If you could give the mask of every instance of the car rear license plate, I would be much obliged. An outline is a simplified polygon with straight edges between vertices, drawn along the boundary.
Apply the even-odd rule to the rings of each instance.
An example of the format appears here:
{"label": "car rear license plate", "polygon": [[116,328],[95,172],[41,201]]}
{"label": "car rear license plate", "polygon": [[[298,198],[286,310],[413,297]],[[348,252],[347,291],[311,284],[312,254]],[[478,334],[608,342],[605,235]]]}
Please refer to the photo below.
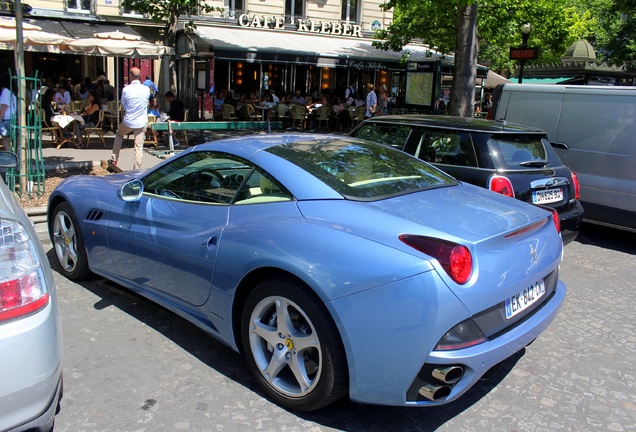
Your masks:
{"label": "car rear license plate", "polygon": [[532,196],[532,200],[534,204],[542,204],[556,202],[563,200],[563,192],[562,188],[554,188],[556,189],[539,190],[533,191]]}
{"label": "car rear license plate", "polygon": [[527,309],[541,298],[545,293],[545,284],[543,280],[540,281],[525,289],[509,298],[505,302],[506,318],[509,319]]}

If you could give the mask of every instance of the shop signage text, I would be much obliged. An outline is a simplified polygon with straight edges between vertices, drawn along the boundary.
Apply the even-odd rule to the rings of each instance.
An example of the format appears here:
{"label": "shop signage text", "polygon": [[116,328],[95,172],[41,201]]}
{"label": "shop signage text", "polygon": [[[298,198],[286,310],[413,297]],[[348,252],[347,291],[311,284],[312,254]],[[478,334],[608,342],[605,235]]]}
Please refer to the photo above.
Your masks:
{"label": "shop signage text", "polygon": [[361,70],[387,70],[387,65],[381,62],[368,61],[350,60],[346,60],[346,66],[352,69]]}
{"label": "shop signage text", "polygon": [[[295,23],[299,32],[335,35],[358,37],[362,37],[360,25],[346,23],[326,22],[298,19]],[[247,27],[273,29],[285,29],[285,21],[283,17],[275,16],[241,14],[238,18],[238,24],[242,27]]]}
{"label": "shop signage text", "polygon": [[0,2],[0,11],[2,12],[6,12],[15,13],[14,2],[12,1],[7,1],[3,0],[1,1]]}
{"label": "shop signage text", "polygon": [[533,60],[538,58],[538,48],[534,47],[512,48],[511,46],[510,51],[510,57],[509,55],[510,60]]}

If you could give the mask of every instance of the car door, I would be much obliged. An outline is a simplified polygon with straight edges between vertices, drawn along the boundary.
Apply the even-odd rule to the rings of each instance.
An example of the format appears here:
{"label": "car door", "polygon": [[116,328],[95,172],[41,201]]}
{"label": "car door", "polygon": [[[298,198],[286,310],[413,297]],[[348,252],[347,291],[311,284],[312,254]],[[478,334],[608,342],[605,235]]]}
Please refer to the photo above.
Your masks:
{"label": "car door", "polygon": [[155,291],[161,295],[167,294],[195,305],[203,304],[209,295],[218,247],[223,230],[227,223],[230,205],[243,180],[251,170],[251,166],[243,160],[230,155],[211,152],[192,152],[148,174],[144,179],[144,194],[139,200],[129,203],[116,199],[110,208],[107,238],[115,268],[115,273],[144,289]]}

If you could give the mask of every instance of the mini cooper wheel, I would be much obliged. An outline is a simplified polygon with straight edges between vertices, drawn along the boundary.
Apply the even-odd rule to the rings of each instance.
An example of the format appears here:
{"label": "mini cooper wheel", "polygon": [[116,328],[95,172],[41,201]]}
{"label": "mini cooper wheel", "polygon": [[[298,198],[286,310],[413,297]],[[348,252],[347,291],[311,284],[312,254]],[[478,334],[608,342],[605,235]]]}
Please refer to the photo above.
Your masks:
{"label": "mini cooper wheel", "polygon": [[53,212],[49,227],[50,235],[57,260],[61,267],[64,274],[71,279],[81,279],[87,277],[90,273],[87,256],[82,235],[79,226],[72,210],[68,203],[63,202],[56,207]]}
{"label": "mini cooper wheel", "polygon": [[344,349],[337,329],[324,305],[307,292],[308,288],[290,280],[277,278],[265,281],[258,285],[247,299],[243,312],[241,329],[243,348],[249,367],[267,394],[279,404],[295,410],[310,411],[324,407],[342,397],[347,391],[347,370]]}

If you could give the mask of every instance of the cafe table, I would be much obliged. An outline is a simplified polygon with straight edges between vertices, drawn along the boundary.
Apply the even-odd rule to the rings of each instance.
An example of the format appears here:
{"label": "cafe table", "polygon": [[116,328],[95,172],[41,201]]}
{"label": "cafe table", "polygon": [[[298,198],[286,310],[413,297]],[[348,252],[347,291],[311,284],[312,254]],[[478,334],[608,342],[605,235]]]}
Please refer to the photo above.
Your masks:
{"label": "cafe table", "polygon": [[[83,117],[77,114],[59,114],[52,117],[51,121],[56,124],[61,128],[63,133],[61,135],[56,148],[58,149],[62,147],[64,144],[69,143],[73,144],[77,148],[81,148],[77,144],[75,140],[74,122],[77,121],[83,124],[85,123]],[[64,133],[65,131],[70,132],[71,136],[70,138],[65,138]]]}

